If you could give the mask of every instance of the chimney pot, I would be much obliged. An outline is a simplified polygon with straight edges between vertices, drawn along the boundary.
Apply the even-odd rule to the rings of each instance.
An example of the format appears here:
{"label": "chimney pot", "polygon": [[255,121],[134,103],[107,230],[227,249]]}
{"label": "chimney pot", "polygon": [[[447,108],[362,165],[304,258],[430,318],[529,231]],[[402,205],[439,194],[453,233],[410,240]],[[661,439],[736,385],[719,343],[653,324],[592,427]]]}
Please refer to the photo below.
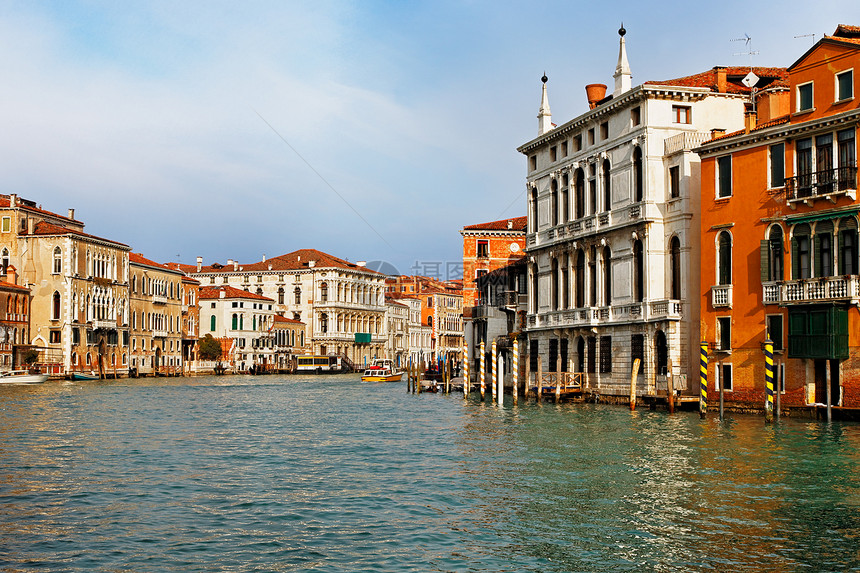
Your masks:
{"label": "chimney pot", "polygon": [[35,224],[35,220],[32,216],[27,219],[27,223],[28,235],[32,235],[34,234]]}
{"label": "chimney pot", "polygon": [[17,204],[17,195],[15,194],[10,194],[9,197],[10,203],[10,207],[15,207]]}
{"label": "chimney pot", "polygon": [[196,259],[196,264],[197,272],[200,272],[202,268],[202,264],[203,258],[200,256],[199,255]]}
{"label": "chimney pot", "polygon": [[597,106],[598,102],[604,99],[608,85],[602,84],[589,84],[585,86],[589,108],[589,109],[593,109]]}
{"label": "chimney pot", "polygon": [[727,131],[723,128],[713,128],[715,129],[711,129],[711,138],[713,139],[720,136],[724,135]]}
{"label": "chimney pot", "polygon": [[75,216],[75,209],[73,208],[69,208],[68,211],[68,218],[74,220]]}
{"label": "chimney pot", "polygon": [[715,76],[715,80],[717,92],[722,93],[726,93],[727,85],[727,71],[726,67],[722,66],[718,66],[714,68]]}
{"label": "chimney pot", "polygon": [[751,109],[746,109],[744,115],[744,129],[745,133],[749,133],[755,128],[757,121],[757,112]]}
{"label": "chimney pot", "polygon": [[234,271],[237,271],[239,268],[238,261],[232,261]]}

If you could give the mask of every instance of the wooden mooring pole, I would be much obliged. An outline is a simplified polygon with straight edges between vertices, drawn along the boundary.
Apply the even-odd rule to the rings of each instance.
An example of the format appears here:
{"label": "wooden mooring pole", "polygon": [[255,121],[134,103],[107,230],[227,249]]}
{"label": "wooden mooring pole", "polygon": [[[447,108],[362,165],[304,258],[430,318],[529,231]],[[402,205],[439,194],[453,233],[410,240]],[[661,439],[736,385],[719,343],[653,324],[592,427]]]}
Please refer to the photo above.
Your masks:
{"label": "wooden mooring pole", "polygon": [[491,345],[491,401],[495,403],[497,395],[497,380],[498,376],[497,361],[497,344],[494,339]]}
{"label": "wooden mooring pole", "polygon": [[513,346],[513,361],[512,384],[512,396],[513,404],[517,405],[518,400],[519,368],[519,348],[518,339],[514,339]]}
{"label": "wooden mooring pole", "polygon": [[708,345],[706,341],[702,341],[700,344],[700,396],[699,400],[700,404],[700,418],[703,419],[706,417],[707,407],[707,379],[708,357]]}
{"label": "wooden mooring pole", "polygon": [[782,370],[779,363],[777,363],[775,375],[776,381],[775,408],[775,419],[780,419],[781,401],[781,395],[783,383]]}
{"label": "wooden mooring pole", "polygon": [[674,391],[674,381],[673,366],[671,360],[668,361],[667,376],[667,390],[668,394],[667,398],[668,404],[668,410],[670,414],[673,414],[675,410]]}
{"label": "wooden mooring pole", "polygon": [[479,365],[480,371],[480,388],[481,400],[483,401],[485,397],[485,342],[481,340],[480,347]]}
{"label": "wooden mooring pole", "polygon": [[463,387],[464,399],[468,397],[469,393],[470,380],[469,369],[469,345],[465,343],[464,348],[463,375]]}
{"label": "wooden mooring pole", "polygon": [[542,386],[542,361],[539,355],[538,357],[537,366],[537,370],[535,384],[535,388],[536,400],[539,404],[541,400]]}
{"label": "wooden mooring pole", "polygon": [[765,365],[766,398],[765,409],[765,423],[772,423],[774,418],[773,415],[774,404],[773,403],[774,397],[773,378],[773,343],[768,336],[764,343]]}
{"label": "wooden mooring pole", "polygon": [[631,375],[630,386],[630,409],[631,411],[635,410],[636,404],[636,383],[638,376],[639,367],[641,363],[641,358],[635,358],[633,364]]}

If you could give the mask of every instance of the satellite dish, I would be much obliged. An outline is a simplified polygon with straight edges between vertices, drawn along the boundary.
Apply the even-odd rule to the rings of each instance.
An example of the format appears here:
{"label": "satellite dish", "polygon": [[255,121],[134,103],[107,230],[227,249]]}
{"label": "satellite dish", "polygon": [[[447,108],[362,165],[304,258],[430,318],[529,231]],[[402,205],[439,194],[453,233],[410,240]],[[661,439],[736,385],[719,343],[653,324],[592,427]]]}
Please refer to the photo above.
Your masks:
{"label": "satellite dish", "polygon": [[751,88],[755,86],[759,82],[759,77],[751,71],[742,79],[742,82],[746,87]]}

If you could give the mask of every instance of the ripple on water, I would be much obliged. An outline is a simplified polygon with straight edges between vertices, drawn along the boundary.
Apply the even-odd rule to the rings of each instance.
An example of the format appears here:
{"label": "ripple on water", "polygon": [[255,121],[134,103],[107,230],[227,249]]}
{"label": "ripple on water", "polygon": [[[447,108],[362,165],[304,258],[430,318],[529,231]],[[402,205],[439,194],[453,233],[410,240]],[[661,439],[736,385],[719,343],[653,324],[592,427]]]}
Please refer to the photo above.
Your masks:
{"label": "ripple on water", "polygon": [[77,571],[595,571],[844,570],[860,567],[857,545],[860,532],[860,470],[858,463],[859,427],[788,420],[766,428],[760,418],[735,417],[722,424],[683,413],[677,415],[592,405],[508,404],[502,408],[458,396],[406,394],[402,384],[363,385],[353,377],[228,377],[124,380],[117,383],[47,384],[38,388],[0,388],[0,567],[4,570]]}

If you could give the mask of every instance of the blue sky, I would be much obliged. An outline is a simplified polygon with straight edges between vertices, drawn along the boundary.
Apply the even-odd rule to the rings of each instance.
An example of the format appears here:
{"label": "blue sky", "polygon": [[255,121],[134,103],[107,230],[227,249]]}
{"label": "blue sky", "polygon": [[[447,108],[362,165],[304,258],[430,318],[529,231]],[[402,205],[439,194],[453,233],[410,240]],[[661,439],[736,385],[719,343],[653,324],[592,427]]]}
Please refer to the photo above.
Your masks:
{"label": "blue sky", "polygon": [[720,65],[747,65],[743,44],[730,40],[751,35],[755,66],[788,66],[813,43],[805,34],[831,34],[838,23],[860,24],[860,5],[854,0],[808,3],[511,2],[73,2],[0,2],[0,94],[0,181],[4,193],[15,192],[61,214],[72,206],[88,232],[127,243],[152,260],[193,262],[199,254],[207,264],[232,258],[248,263],[301,248],[316,248],[350,260],[387,261],[404,273],[462,260],[462,226],[525,214],[525,162],[515,148],[536,136],[541,74],[546,70],[554,122],[561,123],[587,110],[584,84],[613,82],[620,21],[624,22],[634,84],[692,74]]}

